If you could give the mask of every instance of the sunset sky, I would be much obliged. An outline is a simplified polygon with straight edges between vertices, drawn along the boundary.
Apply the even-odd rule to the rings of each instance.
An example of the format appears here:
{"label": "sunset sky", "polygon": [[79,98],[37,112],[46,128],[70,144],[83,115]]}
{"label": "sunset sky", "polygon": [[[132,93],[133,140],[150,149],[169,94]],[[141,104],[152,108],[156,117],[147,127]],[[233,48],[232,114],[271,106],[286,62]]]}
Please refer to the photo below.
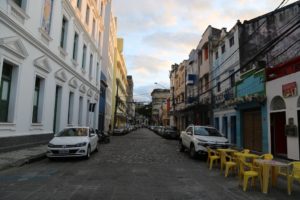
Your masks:
{"label": "sunset sky", "polygon": [[[197,46],[203,32],[209,24],[216,28],[226,27],[229,31],[238,19],[242,22],[272,11],[278,7],[282,0],[185,0],[113,0],[114,11],[114,15],[118,17],[118,36],[124,38],[125,43],[124,54],[127,66],[128,75],[132,75],[134,82],[134,99],[140,101],[151,101],[150,93],[154,88],[158,88],[164,86],[169,87],[169,71],[172,64],[179,63],[188,57],[191,50]],[[154,85],[156,81],[161,85]],[[296,1],[288,1],[288,4]]]}

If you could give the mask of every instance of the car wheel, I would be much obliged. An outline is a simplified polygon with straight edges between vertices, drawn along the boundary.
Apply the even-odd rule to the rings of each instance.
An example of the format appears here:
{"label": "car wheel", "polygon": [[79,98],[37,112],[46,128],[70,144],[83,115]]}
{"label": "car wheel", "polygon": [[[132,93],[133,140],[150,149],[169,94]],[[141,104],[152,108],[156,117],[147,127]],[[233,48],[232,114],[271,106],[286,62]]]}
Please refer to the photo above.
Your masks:
{"label": "car wheel", "polygon": [[85,157],[87,159],[89,159],[90,158],[91,150],[90,146],[88,146],[87,153]]}
{"label": "car wheel", "polygon": [[182,142],[182,140],[180,140],[179,143],[179,150],[180,152],[184,152],[185,150],[185,148]]}
{"label": "car wheel", "polygon": [[190,149],[190,157],[194,159],[196,157],[196,153],[195,148],[193,144],[191,144]]}

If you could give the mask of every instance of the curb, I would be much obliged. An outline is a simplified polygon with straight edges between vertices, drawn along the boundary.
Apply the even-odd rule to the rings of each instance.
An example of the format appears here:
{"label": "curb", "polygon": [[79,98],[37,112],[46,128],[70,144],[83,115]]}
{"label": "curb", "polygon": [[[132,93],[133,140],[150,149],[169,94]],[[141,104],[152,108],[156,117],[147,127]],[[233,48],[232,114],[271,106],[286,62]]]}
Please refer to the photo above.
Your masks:
{"label": "curb", "polygon": [[1,171],[14,167],[19,167],[24,165],[27,164],[39,161],[46,158],[46,151],[45,153],[41,153],[33,156],[22,159],[9,163],[5,164],[1,166],[0,167],[0,171]]}

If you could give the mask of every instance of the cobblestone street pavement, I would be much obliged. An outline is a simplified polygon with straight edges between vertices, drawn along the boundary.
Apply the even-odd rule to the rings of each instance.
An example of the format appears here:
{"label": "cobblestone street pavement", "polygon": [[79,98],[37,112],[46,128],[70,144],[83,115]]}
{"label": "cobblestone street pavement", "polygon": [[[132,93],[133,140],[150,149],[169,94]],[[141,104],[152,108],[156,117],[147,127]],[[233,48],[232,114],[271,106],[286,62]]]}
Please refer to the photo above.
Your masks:
{"label": "cobblestone street pavement", "polygon": [[147,129],[140,129],[125,136],[112,137],[110,144],[102,145],[99,152],[93,154],[89,160],[77,159],[71,159],[54,161],[44,160],[17,168],[13,168],[0,172],[0,200],[11,199],[11,200],[26,199],[35,200],[58,199],[72,199],[85,200],[89,199],[118,200],[126,199],[131,200],[166,200],[170,199],[174,200],[209,199],[281,199],[300,199],[300,194],[299,187],[294,190],[291,196],[286,195],[286,181],[279,181],[278,186],[271,189],[270,193],[266,195],[262,194],[258,186],[254,189],[250,187],[247,192],[243,192],[236,177],[232,177],[224,178],[219,169],[208,170],[206,162],[202,160],[193,160],[189,158],[188,154],[178,152],[177,141],[163,139]]}

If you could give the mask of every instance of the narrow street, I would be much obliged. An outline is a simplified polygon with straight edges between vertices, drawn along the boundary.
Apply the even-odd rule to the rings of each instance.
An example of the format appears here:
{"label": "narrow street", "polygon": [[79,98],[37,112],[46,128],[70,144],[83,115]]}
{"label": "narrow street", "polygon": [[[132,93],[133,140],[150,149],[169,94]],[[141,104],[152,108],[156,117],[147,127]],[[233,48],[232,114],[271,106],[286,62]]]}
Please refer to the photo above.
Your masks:
{"label": "narrow street", "polygon": [[295,190],[290,197],[287,195],[285,181],[279,181],[277,188],[271,190],[269,194],[263,196],[258,186],[254,189],[249,187],[247,192],[243,192],[236,177],[230,177],[226,178],[221,174],[219,169],[208,170],[207,166],[205,161],[199,159],[195,160],[190,159],[187,153],[179,153],[177,145],[177,141],[163,139],[147,129],[140,129],[125,136],[112,137],[110,144],[102,145],[99,152],[93,154],[89,160],[67,159],[69,160],[50,161],[47,159],[18,168],[12,168],[8,170],[0,172],[0,200],[9,200],[28,199],[32,200],[61,199],[103,199],[120,200],[125,199],[132,200],[134,199],[139,200],[180,199],[184,200],[195,199],[280,199],[299,199],[300,195],[299,190]]}

